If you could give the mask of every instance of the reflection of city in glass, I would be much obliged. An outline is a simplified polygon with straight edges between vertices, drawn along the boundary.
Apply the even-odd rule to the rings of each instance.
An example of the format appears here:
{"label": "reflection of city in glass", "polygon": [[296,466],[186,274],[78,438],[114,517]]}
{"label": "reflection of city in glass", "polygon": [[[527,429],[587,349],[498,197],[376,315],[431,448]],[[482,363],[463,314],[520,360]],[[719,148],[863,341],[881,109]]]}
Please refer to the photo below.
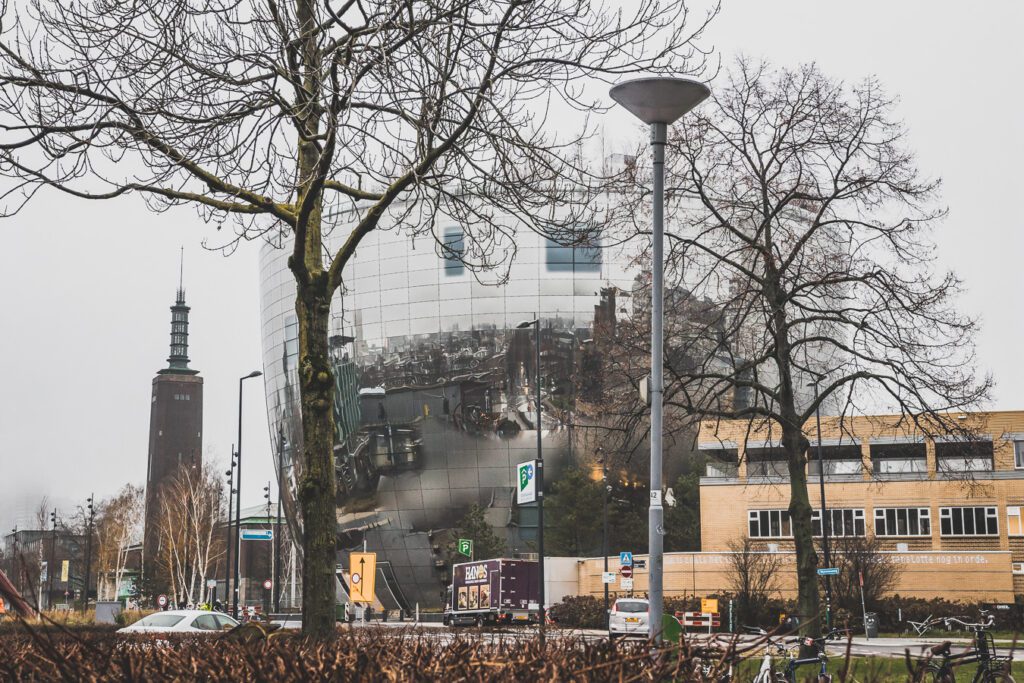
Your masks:
{"label": "reflection of city in glass", "polygon": [[[333,304],[331,343],[336,372],[336,463],[338,478],[338,521],[341,546],[356,547],[365,539],[369,549],[377,551],[383,579],[377,589],[386,607],[439,606],[443,596],[448,533],[475,503],[484,508],[488,522],[507,538],[509,554],[534,552],[536,507],[514,505],[515,466],[536,456],[535,355],[533,327],[515,329],[522,322],[541,318],[542,427],[549,484],[573,457],[572,415],[586,343],[592,338],[595,307],[618,291],[630,291],[634,278],[624,256],[610,249],[560,245],[526,230],[520,232],[507,284],[495,285],[496,275],[472,272],[457,259],[467,245],[462,227],[441,225],[437,230],[439,241],[409,238],[394,230],[375,232],[365,239],[345,271],[345,291]],[[285,470],[293,485],[292,456],[300,439],[294,283],[286,264],[290,246],[265,246],[261,254],[262,331],[268,410],[275,442],[280,428],[286,437],[282,450]],[[487,594],[466,600],[490,600]]]}

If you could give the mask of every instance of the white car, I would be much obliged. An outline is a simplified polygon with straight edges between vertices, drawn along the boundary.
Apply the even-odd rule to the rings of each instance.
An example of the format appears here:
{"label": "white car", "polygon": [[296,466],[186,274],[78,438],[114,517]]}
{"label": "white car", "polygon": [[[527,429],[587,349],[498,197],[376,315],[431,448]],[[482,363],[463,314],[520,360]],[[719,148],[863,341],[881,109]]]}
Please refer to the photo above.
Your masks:
{"label": "white car", "polygon": [[648,638],[648,626],[649,604],[648,600],[637,598],[620,598],[615,601],[610,612],[608,626],[610,639],[621,636],[628,636]]}
{"label": "white car", "polygon": [[204,610],[171,610],[157,612],[149,615],[131,625],[121,629],[117,632],[122,634],[177,633],[206,634],[222,632],[234,628],[239,622],[226,614]]}

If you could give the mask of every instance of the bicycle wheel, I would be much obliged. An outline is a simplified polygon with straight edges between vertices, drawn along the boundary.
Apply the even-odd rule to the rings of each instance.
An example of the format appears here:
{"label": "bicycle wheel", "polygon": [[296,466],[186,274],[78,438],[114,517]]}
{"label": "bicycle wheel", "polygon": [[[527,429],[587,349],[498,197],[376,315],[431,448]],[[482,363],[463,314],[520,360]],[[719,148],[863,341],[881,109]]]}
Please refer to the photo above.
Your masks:
{"label": "bicycle wheel", "polygon": [[981,678],[981,683],[1015,683],[1015,680],[1009,672],[1001,671],[986,671]]}
{"label": "bicycle wheel", "polygon": [[937,665],[932,664],[927,667],[923,681],[927,683],[955,683],[955,675],[951,669]]}

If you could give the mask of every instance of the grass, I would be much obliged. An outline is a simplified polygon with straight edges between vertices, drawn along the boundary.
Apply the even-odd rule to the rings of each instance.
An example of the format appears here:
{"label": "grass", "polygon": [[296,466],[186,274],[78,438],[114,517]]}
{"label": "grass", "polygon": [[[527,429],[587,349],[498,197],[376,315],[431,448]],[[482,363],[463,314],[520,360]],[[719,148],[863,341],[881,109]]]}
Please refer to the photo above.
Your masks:
{"label": "grass", "polygon": [[[910,681],[910,673],[905,658],[850,656],[845,680],[849,682],[869,681],[873,683],[881,682]],[[761,665],[761,657],[752,657],[741,662],[734,677],[738,681],[749,681],[755,677]],[[975,663],[955,668],[955,681],[970,683],[973,679],[977,667]],[[842,657],[831,657],[828,664],[829,673],[838,681],[846,663]],[[799,668],[797,680],[811,680],[818,670],[815,666],[807,665]],[[1013,662],[1011,672],[1015,679],[1024,681],[1024,662]],[[782,663],[776,660],[776,668]]]}

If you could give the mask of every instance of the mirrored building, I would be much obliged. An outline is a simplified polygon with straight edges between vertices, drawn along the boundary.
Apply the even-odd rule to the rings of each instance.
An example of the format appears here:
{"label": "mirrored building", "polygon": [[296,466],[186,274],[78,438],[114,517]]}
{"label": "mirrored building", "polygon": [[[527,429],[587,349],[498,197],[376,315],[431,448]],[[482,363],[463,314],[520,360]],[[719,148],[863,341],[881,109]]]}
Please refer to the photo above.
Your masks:
{"label": "mirrored building", "polygon": [[[633,288],[636,272],[626,251],[606,244],[562,245],[527,230],[518,231],[516,256],[503,283],[496,272],[472,272],[458,258],[465,244],[464,228],[454,222],[436,226],[437,239],[411,236],[399,229],[380,229],[366,237],[344,272],[344,289],[332,303],[331,344],[336,380],[336,424],[337,516],[340,546],[355,548],[365,543],[379,554],[378,596],[389,609],[441,604],[449,533],[474,503],[485,509],[487,521],[506,538],[509,555],[535,552],[536,509],[514,505],[515,465],[536,457],[536,429],[541,428],[548,483],[580,454],[572,417],[587,354],[595,332],[594,320]],[[298,326],[294,311],[295,286],[286,262],[292,245],[285,239],[262,247],[260,263],[264,373],[271,432],[286,481],[295,484],[301,435],[297,368]],[[543,408],[537,424],[534,328],[517,325],[540,319],[540,381]],[[335,218],[338,240],[347,234],[344,215]],[[295,505],[285,494],[291,524],[296,524]]]}

